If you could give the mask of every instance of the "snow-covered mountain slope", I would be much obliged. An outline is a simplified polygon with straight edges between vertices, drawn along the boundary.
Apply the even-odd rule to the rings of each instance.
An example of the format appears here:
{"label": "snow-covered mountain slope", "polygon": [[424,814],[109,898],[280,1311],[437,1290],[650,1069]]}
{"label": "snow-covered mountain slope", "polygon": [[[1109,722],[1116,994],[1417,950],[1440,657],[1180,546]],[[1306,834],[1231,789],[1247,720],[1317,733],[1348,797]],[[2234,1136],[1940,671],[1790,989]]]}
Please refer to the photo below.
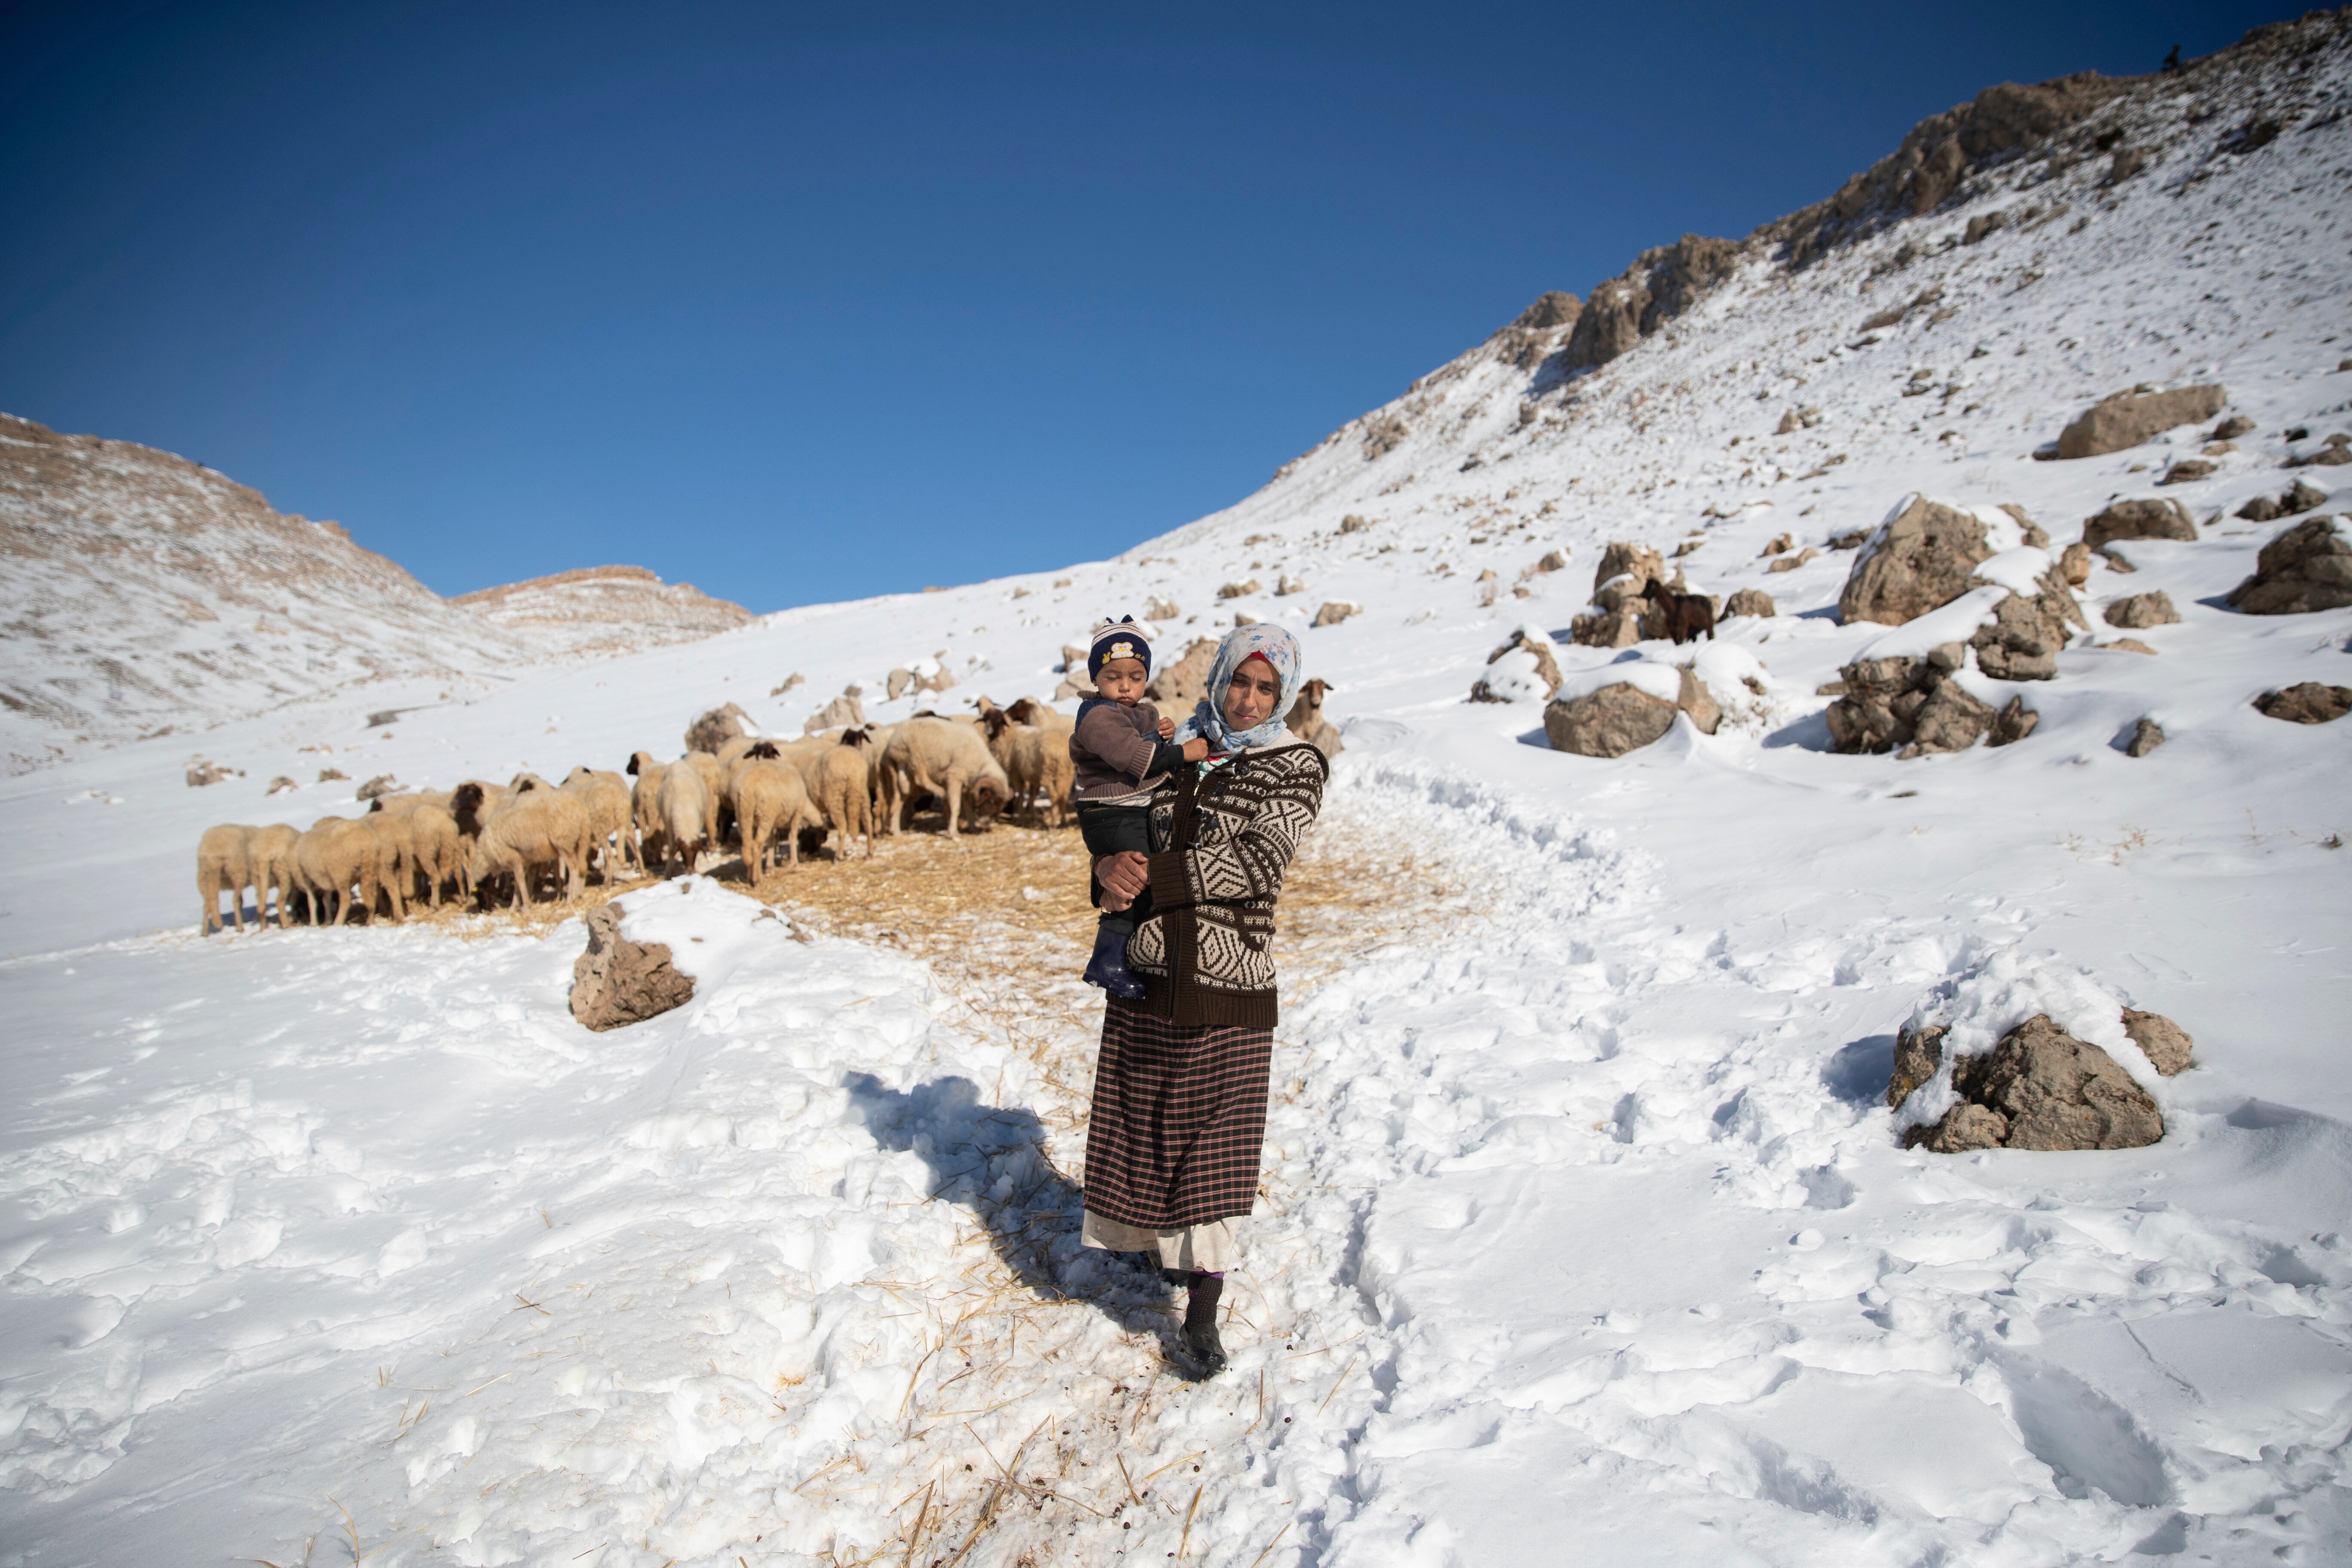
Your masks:
{"label": "snow-covered mountain slope", "polygon": [[[2269,535],[2240,505],[2339,469],[2281,465],[2352,426],[2347,17],[2277,27],[2178,77],[2068,89],[2068,118],[2000,148],[1943,116],[1852,208],[1727,251],[1685,247],[1675,310],[1603,333],[1559,300],[1309,453],[1258,495],[1107,562],[930,594],[788,611],[688,646],[526,672],[480,694],[397,678],[222,725],[204,743],[247,776],[190,790],[184,737],[77,756],[5,786],[16,873],[0,889],[11,1109],[0,1128],[0,1531],[24,1564],[206,1555],[383,1562],[761,1563],[1214,1561],[1282,1568],[1380,1563],[2342,1562],[2352,1541],[2352,1077],[2342,1065],[2349,720],[2307,727],[2264,718],[2251,699],[2305,679],[2352,687],[2352,609],[2257,618],[2225,604]],[[1053,1204],[1007,1223],[1046,1161],[1076,1181],[1086,1082],[1041,1073],[917,965],[786,934],[707,883],[643,917],[680,951],[702,935],[711,979],[688,1010],[618,1037],[586,1037],[562,1009],[580,929],[463,941],[413,929],[194,938],[193,845],[208,821],[302,822],[353,804],[319,768],[435,784],[672,752],[694,714],[729,700],[782,731],[854,682],[875,717],[1045,690],[1089,620],[1168,598],[1167,651],[1247,614],[1296,625],[1345,731],[1328,827],[1456,899],[1463,922],[1419,925],[1365,906],[1363,959],[1285,999],[1263,1202],[1249,1228],[1226,1378],[1193,1388],[1102,1311]],[[2063,545],[2113,496],[2183,499],[2198,537],[2128,542],[2091,568],[2082,637],[2047,681],[1965,680],[2042,715],[2022,742],[1911,761],[1831,753],[1817,689],[1891,632],[1835,616],[1852,536],[1912,491],[2021,508]],[[1896,1027],[1944,990],[1999,1005],[2149,1007],[2196,1036],[2198,1067],[2167,1079],[2119,1046],[2166,1117],[2164,1141],[2129,1152],[1906,1152],[1883,1099]],[[1466,702],[1489,652],[1519,627],[1565,631],[1611,539],[1674,550],[1697,589],[1767,588],[1781,613],[1732,620],[1696,655],[1729,713],[1614,761],[1550,752],[1534,702]],[[2155,488],[2203,427],[2097,458],[2034,461],[2067,418],[2118,388],[2216,381],[2253,426],[2202,480]],[[1004,1224],[1044,1258],[1013,1297],[973,1287]],[[2105,605],[2159,588],[2182,616],[2115,651]],[[1569,679],[1693,649],[1559,647]],[[956,687],[880,702],[887,670],[937,656]],[[1760,552],[1782,531],[1820,554],[1779,574]],[[962,1393],[1001,1374],[1035,1380],[1004,1405]],[[2119,749],[2142,716],[2170,737],[2144,758]],[[1814,236],[1793,269],[1768,247]]]}
{"label": "snow-covered mountain slope", "polygon": [[11,773],[39,766],[83,744],[192,731],[327,691],[409,676],[479,690],[484,673],[540,658],[664,646],[743,623],[749,613],[634,568],[604,568],[444,601],[388,559],[352,543],[341,525],[277,513],[259,494],[194,462],[131,443],[58,434],[30,421],[0,414],[0,551],[8,570],[0,643],[0,737]]}

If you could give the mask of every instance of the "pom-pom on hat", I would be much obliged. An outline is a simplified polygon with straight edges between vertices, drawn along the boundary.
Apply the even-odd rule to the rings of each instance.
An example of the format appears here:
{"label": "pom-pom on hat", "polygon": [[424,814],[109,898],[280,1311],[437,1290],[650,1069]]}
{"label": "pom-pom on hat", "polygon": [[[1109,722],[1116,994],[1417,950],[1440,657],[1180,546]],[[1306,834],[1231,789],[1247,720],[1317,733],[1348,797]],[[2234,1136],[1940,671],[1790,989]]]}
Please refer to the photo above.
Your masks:
{"label": "pom-pom on hat", "polygon": [[1150,633],[1129,616],[1117,621],[1104,620],[1093,628],[1087,663],[1089,680],[1098,680],[1102,666],[1108,661],[1116,658],[1140,659],[1148,675],[1152,668]]}

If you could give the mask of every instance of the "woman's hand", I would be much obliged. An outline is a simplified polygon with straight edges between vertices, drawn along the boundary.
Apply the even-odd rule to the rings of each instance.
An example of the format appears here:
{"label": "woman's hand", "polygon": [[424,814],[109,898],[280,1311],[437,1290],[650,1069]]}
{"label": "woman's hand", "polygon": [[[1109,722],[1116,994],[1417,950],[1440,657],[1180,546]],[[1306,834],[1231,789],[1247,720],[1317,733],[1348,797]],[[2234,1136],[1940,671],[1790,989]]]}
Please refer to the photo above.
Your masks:
{"label": "woman's hand", "polygon": [[1176,722],[1171,717],[1161,717],[1158,724],[1158,731],[1162,741],[1167,741],[1172,739]]}
{"label": "woman's hand", "polygon": [[1103,889],[1101,907],[1111,913],[1129,909],[1149,885],[1148,858],[1140,852],[1123,851],[1098,858],[1095,864],[1095,876]]}
{"label": "woman's hand", "polygon": [[1182,757],[1188,763],[1197,763],[1208,756],[1209,747],[1205,739],[1196,737],[1186,742],[1182,748]]}

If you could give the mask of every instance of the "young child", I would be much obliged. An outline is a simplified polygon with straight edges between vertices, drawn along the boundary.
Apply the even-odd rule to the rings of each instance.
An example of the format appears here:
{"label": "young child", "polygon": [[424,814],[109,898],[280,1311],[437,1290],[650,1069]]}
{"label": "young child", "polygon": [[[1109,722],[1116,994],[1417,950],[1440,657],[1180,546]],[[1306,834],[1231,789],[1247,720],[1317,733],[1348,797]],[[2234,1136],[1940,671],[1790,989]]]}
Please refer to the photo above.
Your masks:
{"label": "young child", "polygon": [[[1129,617],[1099,623],[1094,629],[1087,668],[1099,695],[1082,703],[1069,743],[1075,772],[1074,791],[1082,838],[1092,858],[1129,850],[1150,853],[1146,785],[1181,763],[1201,761],[1209,751],[1203,739],[1171,744],[1174,722],[1160,717],[1154,705],[1141,700],[1151,669],[1149,635]],[[1127,944],[1140,921],[1150,913],[1148,889],[1129,910],[1101,915],[1094,951],[1083,979],[1119,997],[1140,1000],[1146,988],[1126,965]]]}

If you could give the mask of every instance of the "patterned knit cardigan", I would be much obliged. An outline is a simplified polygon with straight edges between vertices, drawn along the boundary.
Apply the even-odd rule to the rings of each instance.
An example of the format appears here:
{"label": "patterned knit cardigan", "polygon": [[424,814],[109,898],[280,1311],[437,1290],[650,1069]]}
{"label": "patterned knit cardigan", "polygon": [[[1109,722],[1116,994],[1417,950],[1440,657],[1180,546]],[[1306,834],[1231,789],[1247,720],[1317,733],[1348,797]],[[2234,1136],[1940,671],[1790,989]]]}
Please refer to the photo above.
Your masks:
{"label": "patterned knit cardigan", "polygon": [[1329,768],[1318,749],[1302,742],[1243,753],[1202,777],[1196,767],[1181,768],[1156,791],[1151,802],[1152,842],[1167,847],[1148,857],[1153,913],[1140,924],[1129,944],[1128,962],[1148,987],[1140,1009],[1184,1026],[1222,1026],[1270,1028],[1277,1022],[1276,976],[1269,951],[1276,907],[1286,866],[1317,817]]}

